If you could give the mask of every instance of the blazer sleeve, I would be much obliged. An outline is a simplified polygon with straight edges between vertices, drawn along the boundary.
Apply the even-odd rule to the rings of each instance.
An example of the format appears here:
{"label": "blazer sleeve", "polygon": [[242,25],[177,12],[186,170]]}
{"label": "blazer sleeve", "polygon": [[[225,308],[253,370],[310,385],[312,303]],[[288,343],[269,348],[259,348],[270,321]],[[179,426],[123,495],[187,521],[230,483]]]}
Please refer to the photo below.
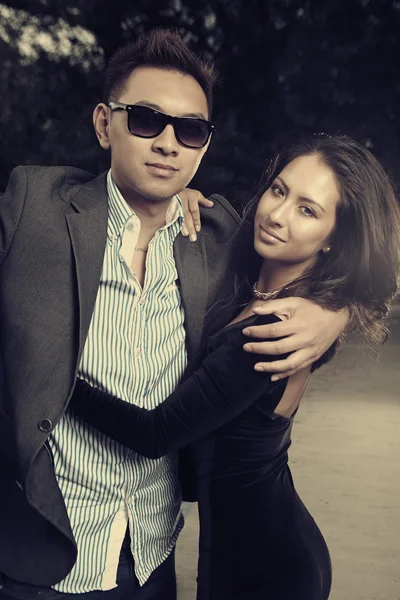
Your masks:
{"label": "blazer sleeve", "polygon": [[[69,405],[90,424],[105,434],[138,453],[151,458],[157,458],[191,443],[198,438],[221,426],[242,412],[267,391],[272,391],[286,380],[271,383],[270,374],[254,371],[254,365],[263,360],[263,356],[245,352],[242,348],[243,344],[252,340],[242,334],[241,329],[237,328],[223,335],[223,341],[204,358],[202,365],[163,402],[154,409],[150,411],[129,403],[91,386],[85,381],[78,379]],[[258,316],[253,325],[271,322],[271,316]],[[271,394],[272,412],[279,401],[276,394]],[[266,360],[278,360],[282,356],[269,356]]]}
{"label": "blazer sleeve", "polygon": [[7,255],[12,243],[19,224],[25,203],[27,188],[27,173],[25,167],[16,167],[12,172],[6,189],[4,193],[0,195],[0,263],[1,265]]}

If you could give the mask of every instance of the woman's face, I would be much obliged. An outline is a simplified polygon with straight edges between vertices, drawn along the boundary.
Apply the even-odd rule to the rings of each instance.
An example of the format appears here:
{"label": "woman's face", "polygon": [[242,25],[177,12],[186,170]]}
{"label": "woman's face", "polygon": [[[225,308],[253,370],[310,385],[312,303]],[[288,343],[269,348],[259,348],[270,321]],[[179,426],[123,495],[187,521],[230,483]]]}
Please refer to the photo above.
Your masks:
{"label": "woman's face", "polygon": [[340,195],[335,176],[331,169],[323,163],[319,155],[303,155],[293,160],[283,169],[260,199],[255,217],[255,234],[254,243],[255,249],[260,256],[268,260],[301,265],[303,271],[315,262],[317,255],[324,247],[329,246],[329,240],[336,222],[336,209],[340,201]]}

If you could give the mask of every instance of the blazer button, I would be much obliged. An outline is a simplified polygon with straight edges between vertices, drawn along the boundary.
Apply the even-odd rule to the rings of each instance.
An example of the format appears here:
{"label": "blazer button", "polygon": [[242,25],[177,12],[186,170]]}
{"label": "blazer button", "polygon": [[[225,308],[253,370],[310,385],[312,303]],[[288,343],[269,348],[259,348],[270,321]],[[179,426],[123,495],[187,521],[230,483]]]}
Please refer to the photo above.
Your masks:
{"label": "blazer button", "polygon": [[39,429],[43,432],[50,432],[53,426],[52,421],[48,419],[42,419],[38,424]]}

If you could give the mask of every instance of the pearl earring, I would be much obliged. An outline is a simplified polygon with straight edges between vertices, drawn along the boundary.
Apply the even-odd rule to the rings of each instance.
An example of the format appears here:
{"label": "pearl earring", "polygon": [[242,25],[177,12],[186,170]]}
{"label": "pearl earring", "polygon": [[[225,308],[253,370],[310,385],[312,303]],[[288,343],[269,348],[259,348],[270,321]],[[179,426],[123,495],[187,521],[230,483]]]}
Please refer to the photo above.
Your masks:
{"label": "pearl earring", "polygon": [[328,246],[324,248],[323,247],[323,251],[326,255],[327,254],[330,252],[331,248]]}

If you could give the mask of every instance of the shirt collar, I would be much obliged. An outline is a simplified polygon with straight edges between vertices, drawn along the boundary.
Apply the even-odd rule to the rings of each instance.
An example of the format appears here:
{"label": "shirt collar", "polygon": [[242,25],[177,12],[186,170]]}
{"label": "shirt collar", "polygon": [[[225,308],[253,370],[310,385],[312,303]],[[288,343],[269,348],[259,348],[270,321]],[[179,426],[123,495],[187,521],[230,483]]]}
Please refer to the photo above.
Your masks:
{"label": "shirt collar", "polygon": [[[124,199],[112,176],[110,168],[107,175],[107,187],[109,202],[109,211],[107,236],[112,241],[122,233],[128,220],[137,215]],[[177,193],[171,200],[166,215],[165,227],[168,227],[178,220],[181,227],[183,223],[183,209],[182,202]]]}
{"label": "shirt collar", "polygon": [[114,181],[110,169],[107,175],[107,187],[109,203],[108,228],[107,232],[108,238],[112,241],[123,231],[125,224],[129,218],[133,216],[134,212],[124,199],[120,191]]}

